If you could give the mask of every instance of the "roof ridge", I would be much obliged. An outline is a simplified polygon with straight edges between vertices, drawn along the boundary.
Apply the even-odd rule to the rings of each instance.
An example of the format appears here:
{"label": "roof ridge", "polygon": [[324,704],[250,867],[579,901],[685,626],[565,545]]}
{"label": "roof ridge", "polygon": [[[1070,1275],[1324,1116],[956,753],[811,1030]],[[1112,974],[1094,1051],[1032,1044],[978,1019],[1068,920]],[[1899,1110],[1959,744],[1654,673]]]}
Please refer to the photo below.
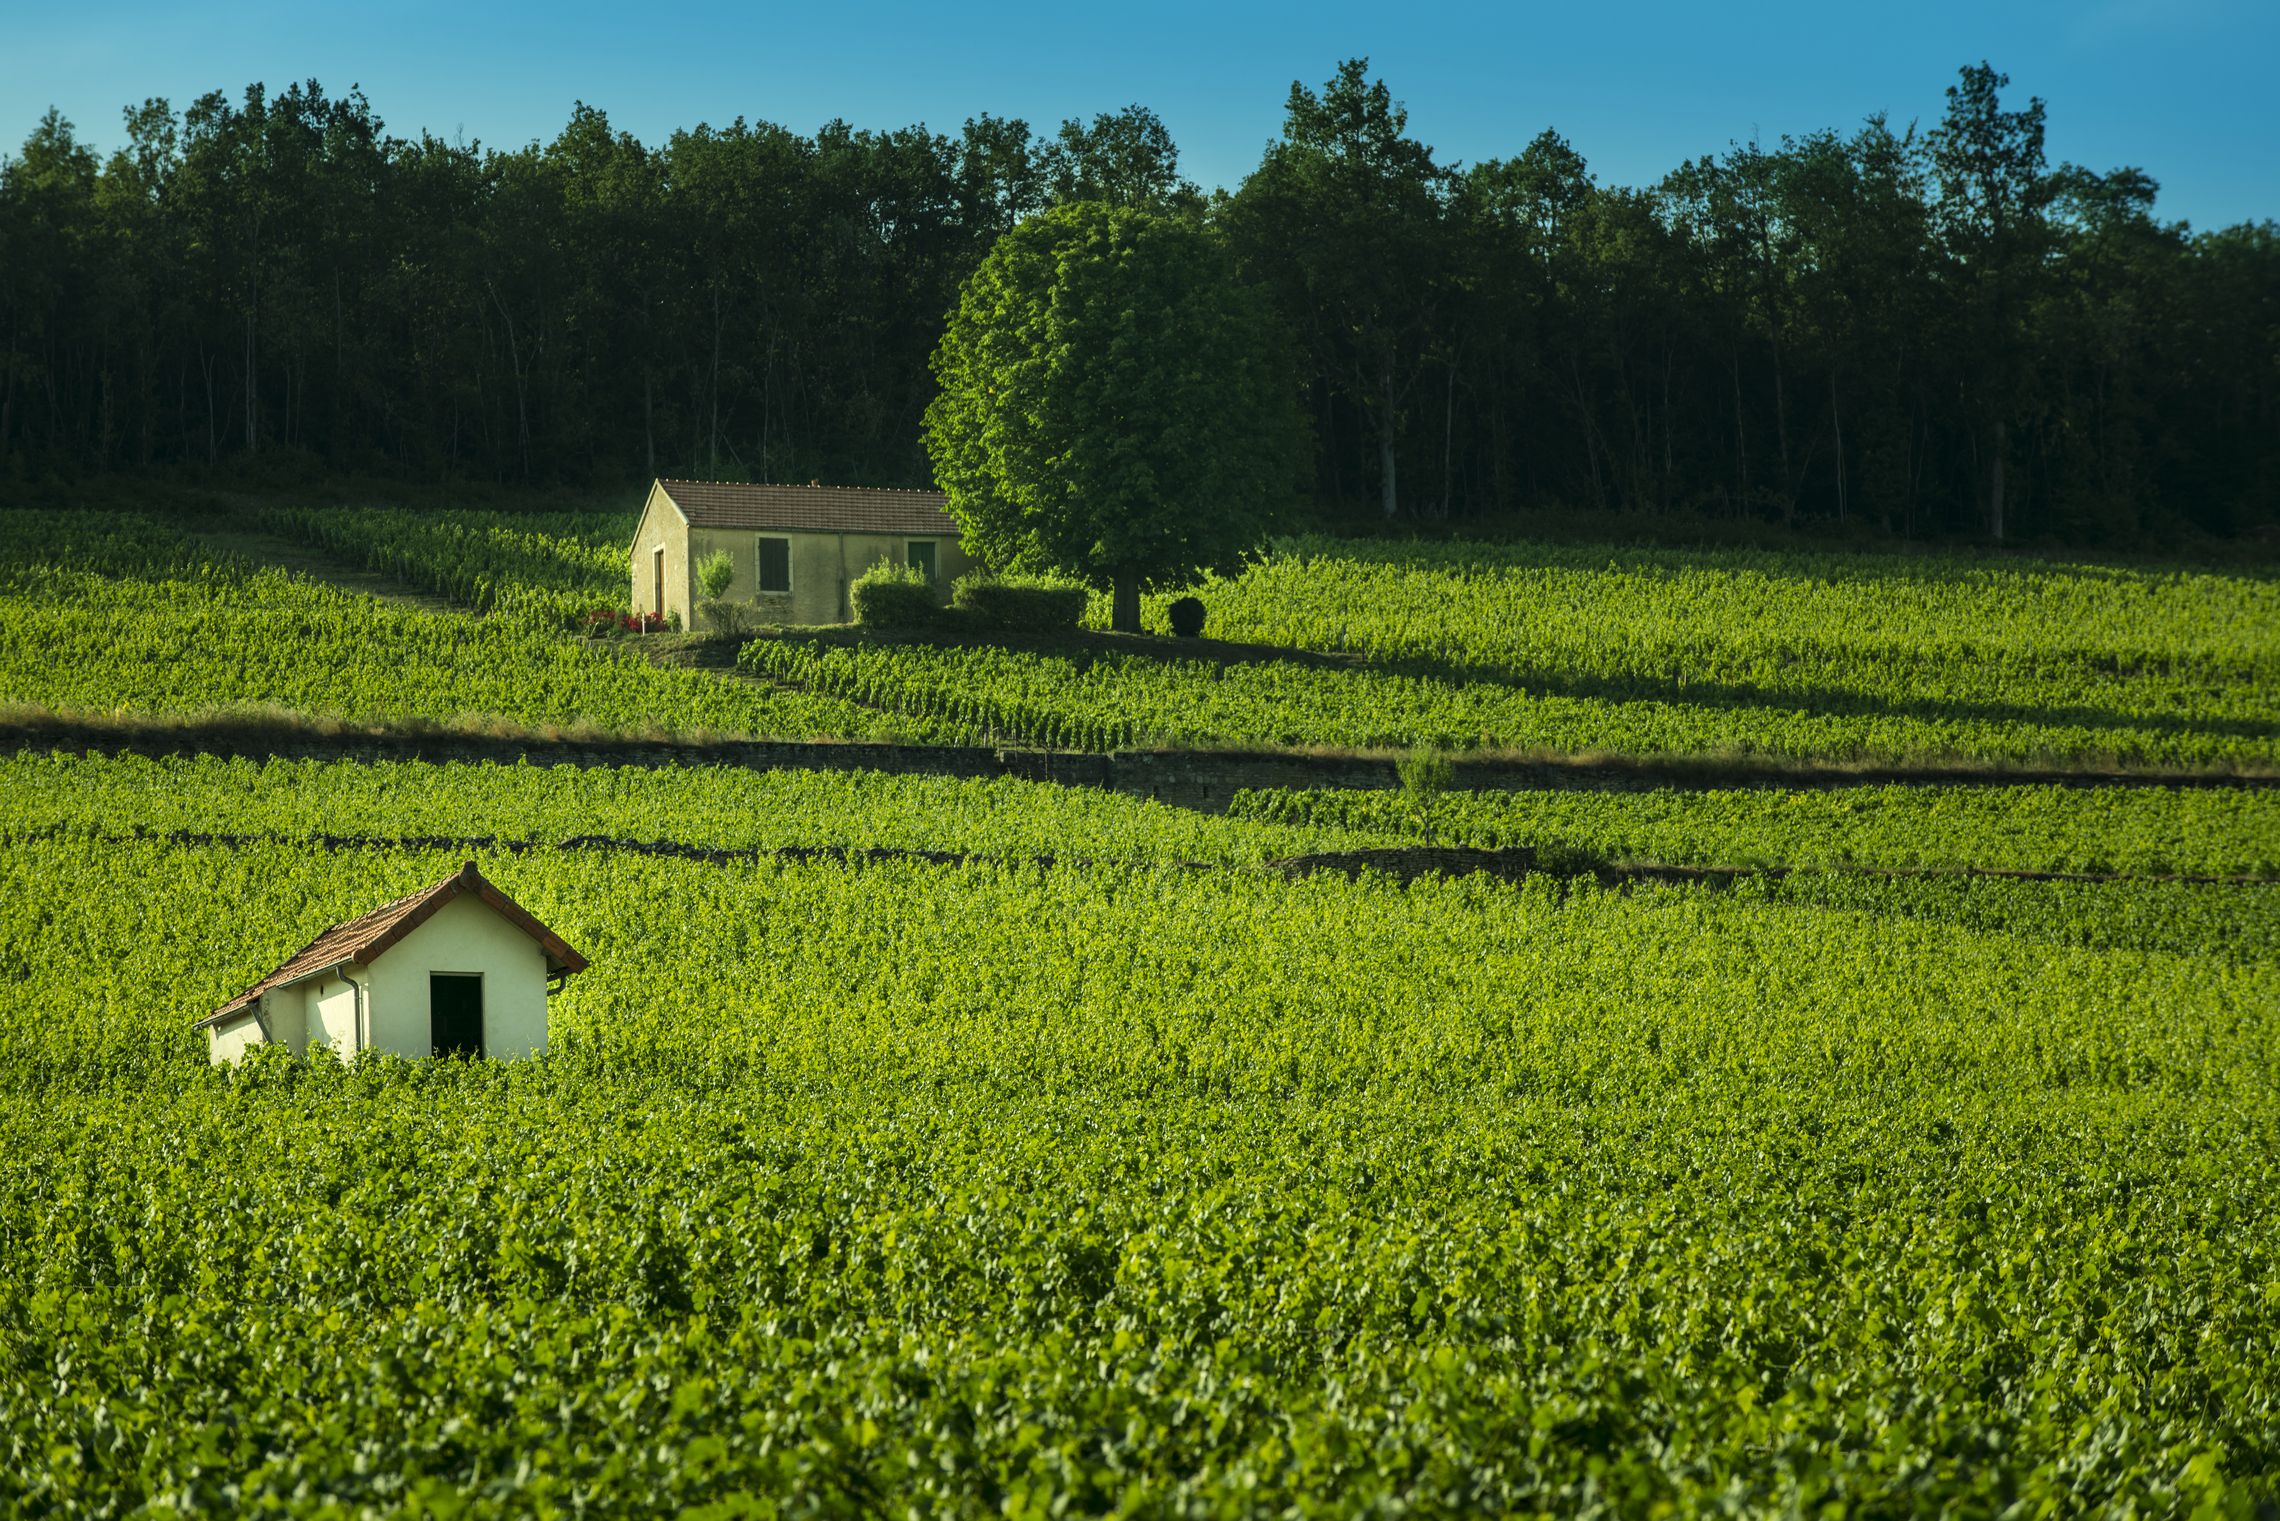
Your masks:
{"label": "roof ridge", "polygon": [[757,490],[798,490],[849,491],[871,493],[940,496],[947,495],[938,487],[919,488],[853,485],[814,482],[804,483],[782,482],[744,482],[672,477],[657,477],[657,483],[665,485],[685,485]]}

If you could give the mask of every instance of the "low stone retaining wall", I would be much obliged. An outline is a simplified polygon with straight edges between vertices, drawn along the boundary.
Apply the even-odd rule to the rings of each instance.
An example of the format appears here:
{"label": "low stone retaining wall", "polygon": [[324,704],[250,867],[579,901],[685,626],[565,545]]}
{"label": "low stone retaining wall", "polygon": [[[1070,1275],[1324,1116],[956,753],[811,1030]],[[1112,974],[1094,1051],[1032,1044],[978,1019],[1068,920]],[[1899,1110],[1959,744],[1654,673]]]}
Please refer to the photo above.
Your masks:
{"label": "low stone retaining wall", "polygon": [[[693,742],[433,734],[359,734],[229,723],[152,727],[48,721],[0,725],[0,749],[113,754],[246,756],[371,762],[407,760],[651,767],[723,765],[757,769],[866,770],[900,775],[1003,776],[1104,789],[1206,811],[1224,811],[1237,791],[1247,789],[1390,789],[1400,786],[1395,761],[1383,758],[1233,751],[1137,751],[1106,754],[989,747],[741,740]],[[2280,778],[2186,774],[1775,766],[1715,760],[1472,760],[1452,758],[1452,785],[1459,790],[1649,790],[1657,788],[1829,788],[1872,785],[2277,786]]]}

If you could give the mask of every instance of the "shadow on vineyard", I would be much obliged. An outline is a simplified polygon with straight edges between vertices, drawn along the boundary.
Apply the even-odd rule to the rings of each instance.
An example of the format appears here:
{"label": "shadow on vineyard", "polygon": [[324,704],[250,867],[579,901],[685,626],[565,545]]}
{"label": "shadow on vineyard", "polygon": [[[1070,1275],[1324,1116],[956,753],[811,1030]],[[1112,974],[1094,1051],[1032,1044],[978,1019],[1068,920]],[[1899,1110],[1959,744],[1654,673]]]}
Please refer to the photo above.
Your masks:
{"label": "shadow on vineyard", "polygon": [[[761,636],[832,649],[979,651],[1054,659],[1080,678],[1106,663],[1134,662],[1221,672],[1245,666],[1343,672],[1507,693],[1517,699],[1548,696],[1593,701],[1659,703],[1714,710],[1781,710],[1828,715],[1912,718],[1934,725],[1951,723],[2028,724],[2188,735],[2212,734],[2280,742],[2280,721],[2268,715],[2231,717],[2201,713],[2145,711],[2067,702],[2010,702],[1929,696],[1891,697],[1830,684],[1733,682],[1686,675],[1590,674],[1551,666],[1486,663],[1458,658],[1392,657],[1153,634],[1135,636],[1086,631],[1052,635],[913,630],[869,630],[840,626],[788,628]],[[2249,687],[2267,674],[2245,663],[2227,668],[2148,657],[2119,672],[2112,660],[2077,655],[2070,663],[2079,679],[2093,682],[2123,674]],[[719,639],[693,639],[658,653],[661,660],[715,669],[735,665],[739,644]],[[1941,672],[1930,667],[1912,675],[1916,684],[1935,685]],[[1809,670],[1815,661],[1802,653],[1790,663]],[[1910,663],[1896,655],[1889,662],[1903,671]]]}

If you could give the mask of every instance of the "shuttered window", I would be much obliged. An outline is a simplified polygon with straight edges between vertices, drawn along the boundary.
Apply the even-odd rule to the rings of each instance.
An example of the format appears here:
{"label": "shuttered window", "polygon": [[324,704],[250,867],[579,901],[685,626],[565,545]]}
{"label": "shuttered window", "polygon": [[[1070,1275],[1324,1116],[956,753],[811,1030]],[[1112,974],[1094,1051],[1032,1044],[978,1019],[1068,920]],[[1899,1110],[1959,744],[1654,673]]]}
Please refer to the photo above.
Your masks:
{"label": "shuttered window", "polygon": [[790,554],[790,540],[782,538],[761,537],[758,541],[758,590],[762,593],[787,593],[791,591]]}

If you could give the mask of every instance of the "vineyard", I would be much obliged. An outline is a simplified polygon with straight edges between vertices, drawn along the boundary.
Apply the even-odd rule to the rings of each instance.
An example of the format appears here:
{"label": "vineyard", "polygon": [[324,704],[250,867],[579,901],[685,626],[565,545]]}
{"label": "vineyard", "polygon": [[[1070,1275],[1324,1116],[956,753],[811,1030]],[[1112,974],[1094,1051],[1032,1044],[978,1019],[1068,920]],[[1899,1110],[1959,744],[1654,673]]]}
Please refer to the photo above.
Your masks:
{"label": "vineyard", "polygon": [[2267,771],[2280,762],[2280,731],[2268,723],[2066,718],[2065,713],[2009,718],[1796,708],[1762,704],[1569,696],[1484,675],[1464,679],[1276,660],[1225,663],[1167,651],[1072,653],[913,641],[786,637],[753,640],[739,657],[746,669],[788,685],[1005,742],[1079,749],[1324,746],[1378,751],[1427,746],[1456,751],[1732,756],[1909,764],[2066,765]]}
{"label": "vineyard", "polygon": [[591,610],[623,604],[629,580],[625,549],[635,527],[628,517],[587,513],[505,513],[494,511],[378,511],[265,504],[250,519],[260,529],[334,553],[356,564],[466,604],[477,611],[502,613],[551,629],[577,629]]}
{"label": "vineyard", "polygon": [[[1289,540],[1240,575],[1199,587],[1213,638],[1241,646],[1239,661],[1090,644],[1067,650],[789,637],[750,645],[745,667],[777,681],[962,734],[1011,743],[1087,749],[1166,745],[1456,749],[2221,769],[2263,772],[2279,766],[2280,586],[2268,577],[2021,561],[1998,566],[1932,557]],[[593,603],[622,601],[630,517],[275,509],[266,526],[478,607],[523,606],[559,626]]]}
{"label": "vineyard", "polygon": [[[667,862],[563,845],[494,868],[596,963],[559,1001],[557,1054],[525,1068],[201,1071],[186,1021],[362,900],[435,878],[456,852],[372,847],[343,856],[305,837],[332,801],[374,795],[356,770],[24,760],[16,773],[73,772],[15,826],[0,874],[5,1111],[0,1120],[0,1392],[12,1508],[178,1501],[202,1509],[315,1490],[387,1506],[474,1484],[494,1511],[602,1503],[616,1489],[715,1506],[791,1484],[856,1506],[892,1494],[955,1510],[1380,1496],[1425,1510],[2079,1504],[2248,1506],[2277,1467],[2275,1397],[2274,959],[2112,944],[2131,912],[2192,932],[2184,907],[2054,899],[2078,940],[1988,923],[1768,892],[1200,874],[1135,855],[1082,868]],[[558,780],[450,770],[402,780],[472,829],[536,828]],[[939,809],[946,839],[1030,807],[1027,783],[943,790],[873,779],[882,814]],[[844,792],[778,793],[775,825],[817,840],[872,837]],[[195,814],[247,825],[274,790],[282,817],[274,841],[207,846],[130,836]],[[595,826],[635,826],[685,785],[717,800],[721,780],[666,772]]]}
{"label": "vineyard", "polygon": [[121,515],[56,522],[0,512],[0,703],[19,711],[163,720],[248,711],[365,725],[416,724],[470,728],[516,727],[631,734],[741,734],[938,739],[963,737],[920,719],[889,717],[828,696],[718,679],[702,671],[656,668],[638,654],[510,617],[470,618],[401,606],[199,548],[165,520]]}
{"label": "vineyard", "polygon": [[1445,793],[1422,799],[1382,791],[1256,792],[1237,795],[1232,810],[1238,817],[1487,848],[1565,852],[1604,861],[1713,866],[1978,871],[2280,879],[2280,792],[2264,789],[1879,786],[1822,790]]}
{"label": "vineyard", "polygon": [[[2271,1515],[2280,1485],[2280,793],[2249,774],[2197,786],[1915,786],[1479,793],[1439,789],[1240,793],[1224,816],[1046,782],[864,772],[73,753],[0,751],[0,1515],[561,1515]],[[748,676],[668,668],[564,626],[623,564],[603,516],[278,512],[263,525],[467,605],[431,612],[257,566],[156,515],[0,516],[0,703],[150,724],[253,706],[302,722],[1131,743],[2064,758],[2263,771],[2279,734],[2268,582],[2174,572],[1648,552],[1295,545],[1205,592],[1217,636],[1281,653],[787,633],[746,647]],[[214,1070],[190,1024],[332,925],[472,859],[592,963],[550,1001],[548,1054],[523,1063],[267,1057]],[[1523,587],[1542,619],[1495,611]]]}

